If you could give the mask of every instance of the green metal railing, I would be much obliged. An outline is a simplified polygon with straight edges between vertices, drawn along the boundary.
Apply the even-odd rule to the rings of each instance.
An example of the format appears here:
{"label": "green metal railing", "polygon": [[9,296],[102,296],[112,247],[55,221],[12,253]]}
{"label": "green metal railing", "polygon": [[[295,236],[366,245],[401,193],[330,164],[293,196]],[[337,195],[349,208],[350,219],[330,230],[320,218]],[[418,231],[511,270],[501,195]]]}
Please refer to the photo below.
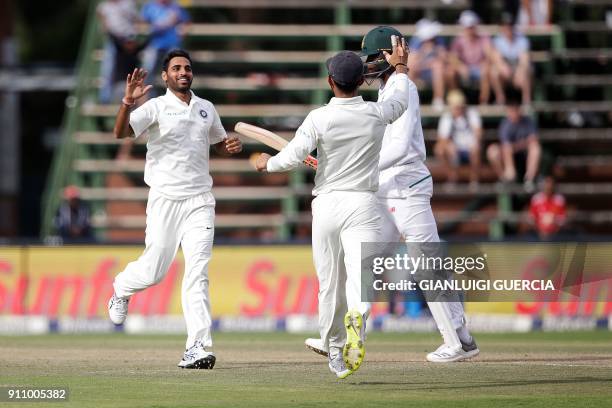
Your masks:
{"label": "green metal railing", "polygon": [[41,231],[41,238],[45,238],[52,234],[54,229],[53,220],[61,202],[61,189],[68,184],[81,184],[76,173],[71,171],[72,164],[78,153],[80,147],[74,140],[74,132],[78,130],[82,119],[80,113],[81,106],[91,89],[90,83],[93,71],[97,66],[92,57],[92,53],[100,39],[96,14],[97,0],[93,0],[90,4],[86,20],[84,37],[81,43],[77,63],[77,83],[73,92],[66,100],[66,108],[61,127],[61,142],[54,155],[43,196]]}

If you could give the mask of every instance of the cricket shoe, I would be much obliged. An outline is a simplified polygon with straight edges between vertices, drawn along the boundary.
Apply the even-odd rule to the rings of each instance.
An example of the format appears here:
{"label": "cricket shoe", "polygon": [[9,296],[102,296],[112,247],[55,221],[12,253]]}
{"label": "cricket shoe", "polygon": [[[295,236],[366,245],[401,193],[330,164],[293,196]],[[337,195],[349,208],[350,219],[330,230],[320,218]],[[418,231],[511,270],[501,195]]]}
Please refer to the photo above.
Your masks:
{"label": "cricket shoe", "polygon": [[305,340],[305,344],[307,348],[320,355],[327,357],[329,353],[324,348],[324,347],[322,339],[316,338],[308,338]]}
{"label": "cricket shoe", "polygon": [[345,315],[344,322],[347,334],[346,343],[343,348],[342,355],[348,369],[352,371],[355,371],[359,369],[365,356],[365,348],[364,344],[365,338],[365,328],[364,319],[361,313],[355,310],[351,310]]}
{"label": "cricket shoe", "polygon": [[343,379],[352,374],[353,372],[352,370],[348,369],[343,358],[342,353],[338,352],[334,358],[328,356],[329,363],[329,367],[332,373],[334,373],[339,379]]}
{"label": "cricket shoe", "polygon": [[471,343],[465,343],[461,340],[461,347],[451,347],[444,344],[439,347],[436,351],[427,354],[426,359],[430,362],[442,363],[463,361],[476,356],[479,354],[479,350],[475,341],[472,339]]}
{"label": "cricket shoe", "polygon": [[191,369],[213,369],[216,361],[216,358],[213,352],[207,351],[203,345],[200,341],[196,341],[193,346],[186,350],[184,354],[183,359],[178,363],[178,367],[182,368]]}
{"label": "cricket shoe", "polygon": [[129,299],[121,298],[117,296],[113,293],[113,294],[109,301],[108,306],[110,320],[117,325],[121,324],[125,321],[127,316]]}

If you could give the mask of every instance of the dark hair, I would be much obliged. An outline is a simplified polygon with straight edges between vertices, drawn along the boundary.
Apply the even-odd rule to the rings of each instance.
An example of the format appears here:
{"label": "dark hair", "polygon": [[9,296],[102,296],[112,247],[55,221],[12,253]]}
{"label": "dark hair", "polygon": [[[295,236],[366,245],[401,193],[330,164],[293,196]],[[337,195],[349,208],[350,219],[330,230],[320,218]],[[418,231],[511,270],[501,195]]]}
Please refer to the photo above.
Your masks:
{"label": "dark hair", "polygon": [[182,49],[171,49],[164,57],[162,63],[162,71],[163,71],[167,72],[168,68],[168,66],[171,60],[176,57],[183,57],[189,60],[190,64],[192,63],[191,57],[190,56],[188,52]]}
{"label": "dark hair", "polygon": [[359,83],[347,85],[342,85],[338,83],[332,78],[332,80],[337,88],[343,93],[345,94],[349,94],[354,92],[360,85]]}
{"label": "dark hair", "polygon": [[513,88],[507,88],[505,94],[506,92],[506,106],[515,107],[520,107],[522,103],[521,93],[517,90]]}

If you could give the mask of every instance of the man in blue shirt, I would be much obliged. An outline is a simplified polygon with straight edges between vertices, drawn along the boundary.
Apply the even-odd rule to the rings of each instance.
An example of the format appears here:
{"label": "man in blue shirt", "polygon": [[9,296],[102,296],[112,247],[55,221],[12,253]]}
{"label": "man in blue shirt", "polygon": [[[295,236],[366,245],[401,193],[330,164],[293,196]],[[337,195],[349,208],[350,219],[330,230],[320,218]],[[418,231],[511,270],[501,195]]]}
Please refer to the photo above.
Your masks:
{"label": "man in blue shirt", "polygon": [[494,143],[487,148],[487,158],[500,180],[509,181],[524,181],[526,190],[532,192],[539,167],[541,154],[541,147],[537,135],[537,128],[532,118],[521,114],[520,97],[515,91],[510,93],[506,109],[506,117],[501,123],[499,129],[499,143]]}
{"label": "man in blue shirt", "polygon": [[186,11],[173,0],[151,0],[144,5],[141,12],[141,18],[150,26],[150,41],[148,47],[144,52],[143,61],[143,68],[150,74],[147,76],[149,85],[159,76],[157,71],[161,60],[166,53],[173,49],[181,47],[182,39],[182,33],[185,24],[189,22],[189,17]]}
{"label": "man in blue shirt", "polygon": [[494,52],[492,54],[493,63],[492,78],[492,86],[495,92],[497,101],[501,103],[505,102],[503,89],[504,85],[509,84],[522,92],[522,104],[529,104],[531,100],[531,67],[529,51],[530,45],[528,38],[517,31],[513,24],[513,17],[506,13],[502,17],[502,22],[500,34],[494,38],[493,43]]}

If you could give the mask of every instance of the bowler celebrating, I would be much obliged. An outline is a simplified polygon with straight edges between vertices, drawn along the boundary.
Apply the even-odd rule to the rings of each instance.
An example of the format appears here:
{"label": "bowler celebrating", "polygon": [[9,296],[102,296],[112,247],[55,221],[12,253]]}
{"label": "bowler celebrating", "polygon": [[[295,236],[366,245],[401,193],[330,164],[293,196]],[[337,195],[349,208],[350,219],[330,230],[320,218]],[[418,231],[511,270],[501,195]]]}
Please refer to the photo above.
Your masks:
{"label": "bowler celebrating", "polygon": [[143,85],[147,72],[138,68],[127,76],[125,95],[117,115],[114,132],[116,138],[148,136],[144,181],[150,186],[147,208],[145,250],[137,260],[128,264],[124,271],[117,275],[114,282],[114,293],[109,302],[109,315],[114,324],[125,322],[130,296],[162,281],[181,244],[185,260],[185,272],[182,284],[182,305],[187,327],[186,351],[178,366],[182,368],[194,368],[213,369],[215,357],[212,351],[211,316],[209,297],[208,266],[213,245],[215,200],[211,193],[212,181],[209,171],[209,152],[211,144],[222,156],[241,152],[242,146],[238,138],[228,138],[213,104],[194,95],[190,88],[193,78],[190,55],[184,50],[172,50],[165,56],[162,66],[162,78],[168,87],[165,95],[150,100],[132,111],[135,102],[146,95],[152,86]]}
{"label": "bowler celebrating", "polygon": [[285,171],[297,167],[316,147],[318,163],[313,192],[315,198],[312,203],[312,239],[313,259],[319,282],[319,328],[323,346],[329,355],[329,368],[339,378],[345,378],[360,367],[364,357],[364,323],[369,313],[369,304],[361,301],[361,242],[378,242],[381,224],[375,193],[378,188],[378,160],[386,125],[398,119],[408,107],[407,91],[408,87],[407,67],[407,53],[404,41],[394,48],[392,54],[385,53],[388,63],[398,69],[398,91],[382,103],[365,102],[359,94],[359,87],[363,82],[363,65],[359,56],[349,51],[340,52],[327,61],[329,84],[335,96],[328,104],[309,113],[289,144],[274,157],[262,153],[255,163],[258,170],[273,172]]}

